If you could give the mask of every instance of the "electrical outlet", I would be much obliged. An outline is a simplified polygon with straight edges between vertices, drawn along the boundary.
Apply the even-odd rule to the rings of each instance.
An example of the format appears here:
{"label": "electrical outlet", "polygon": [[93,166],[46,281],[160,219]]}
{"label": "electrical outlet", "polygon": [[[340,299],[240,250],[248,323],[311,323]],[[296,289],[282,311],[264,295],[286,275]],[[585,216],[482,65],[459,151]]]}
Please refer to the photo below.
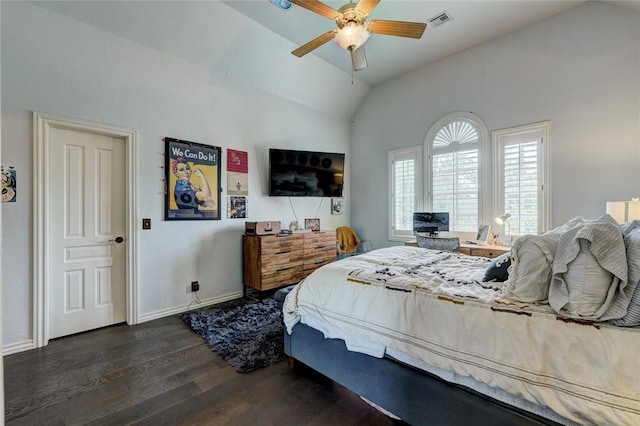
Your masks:
{"label": "electrical outlet", "polygon": [[199,283],[198,281],[195,281],[191,282],[191,290],[192,292],[196,292],[199,291]]}

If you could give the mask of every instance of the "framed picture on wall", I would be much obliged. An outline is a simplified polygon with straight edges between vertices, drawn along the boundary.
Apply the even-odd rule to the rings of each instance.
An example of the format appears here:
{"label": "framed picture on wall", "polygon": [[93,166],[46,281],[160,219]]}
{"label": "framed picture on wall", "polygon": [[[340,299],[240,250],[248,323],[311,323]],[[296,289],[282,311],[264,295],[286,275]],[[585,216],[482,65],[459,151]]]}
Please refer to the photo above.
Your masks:
{"label": "framed picture on wall", "polygon": [[2,202],[16,202],[17,185],[16,184],[16,170],[14,166],[7,166],[1,165],[2,191]]}
{"label": "framed picture on wall", "polygon": [[165,141],[165,181],[166,185],[165,198],[165,220],[221,220],[220,205],[220,183],[221,169],[220,164],[221,148],[167,137]]}
{"label": "framed picture on wall", "polygon": [[247,197],[241,196],[229,196],[227,204],[227,217],[231,219],[242,218],[248,218],[247,203]]}
{"label": "framed picture on wall", "polygon": [[343,207],[344,199],[342,198],[332,198],[331,201],[331,214],[336,215],[341,215],[343,212]]}

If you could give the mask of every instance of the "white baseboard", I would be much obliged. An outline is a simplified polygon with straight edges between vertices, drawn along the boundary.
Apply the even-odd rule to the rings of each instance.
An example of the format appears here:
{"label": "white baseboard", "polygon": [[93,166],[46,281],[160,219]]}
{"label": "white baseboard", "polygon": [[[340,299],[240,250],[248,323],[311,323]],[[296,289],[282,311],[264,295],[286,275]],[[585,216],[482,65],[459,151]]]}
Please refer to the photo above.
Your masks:
{"label": "white baseboard", "polygon": [[20,342],[8,344],[2,347],[2,355],[5,356],[25,351],[35,349],[35,343],[32,339],[28,341]]}
{"label": "white baseboard", "polygon": [[[187,308],[194,309],[205,307],[212,305],[239,298],[243,296],[243,292],[240,291],[213,298],[204,299],[198,304],[194,303],[184,306],[180,306],[161,310],[142,315],[138,319],[138,323],[145,322],[165,317],[182,313],[187,311]],[[5,356],[22,352],[36,348],[35,342],[31,340],[13,343],[2,346],[2,355]]]}
{"label": "white baseboard", "polygon": [[194,303],[184,306],[184,305],[144,314],[138,317],[138,324],[141,323],[161,318],[186,312],[188,307],[190,310],[208,306],[239,298],[243,296],[243,292],[239,291],[214,298],[204,299],[203,298],[199,304]]}

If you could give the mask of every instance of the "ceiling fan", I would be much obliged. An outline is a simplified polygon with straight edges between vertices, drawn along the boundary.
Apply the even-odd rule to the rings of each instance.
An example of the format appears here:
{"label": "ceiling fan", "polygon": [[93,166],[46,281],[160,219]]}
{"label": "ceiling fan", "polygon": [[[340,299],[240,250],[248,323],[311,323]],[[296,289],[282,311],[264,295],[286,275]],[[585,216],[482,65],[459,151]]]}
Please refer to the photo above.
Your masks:
{"label": "ceiling fan", "polygon": [[426,27],[426,23],[383,20],[375,20],[367,21],[368,15],[378,4],[381,0],[359,0],[357,4],[350,2],[337,10],[317,0],[289,0],[290,2],[330,19],[334,20],[338,28],[325,33],[305,44],[292,52],[293,55],[300,57],[321,46],[333,38],[338,45],[350,52],[353,70],[357,71],[367,68],[367,63],[364,48],[364,44],[371,34],[381,34],[420,39]]}

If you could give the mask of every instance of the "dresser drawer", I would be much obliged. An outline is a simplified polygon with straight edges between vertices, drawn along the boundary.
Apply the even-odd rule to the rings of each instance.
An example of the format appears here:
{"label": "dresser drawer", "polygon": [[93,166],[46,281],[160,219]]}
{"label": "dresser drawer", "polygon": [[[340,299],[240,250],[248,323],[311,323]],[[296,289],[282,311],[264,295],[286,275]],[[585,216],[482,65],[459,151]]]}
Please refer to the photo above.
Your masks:
{"label": "dresser drawer", "polygon": [[310,234],[305,234],[305,239],[303,253],[303,258],[304,268],[306,272],[310,272],[325,264],[329,263],[336,260],[337,250],[335,232],[329,232],[325,232]]}
{"label": "dresser drawer", "polygon": [[456,251],[469,255],[474,256],[478,256],[490,258],[494,258],[499,256],[510,251],[509,247],[497,246],[476,246],[466,245],[461,247]]}
{"label": "dresser drawer", "polygon": [[262,257],[290,253],[300,251],[302,251],[304,243],[304,239],[299,235],[292,235],[283,237],[269,236],[260,237],[260,254]]}

